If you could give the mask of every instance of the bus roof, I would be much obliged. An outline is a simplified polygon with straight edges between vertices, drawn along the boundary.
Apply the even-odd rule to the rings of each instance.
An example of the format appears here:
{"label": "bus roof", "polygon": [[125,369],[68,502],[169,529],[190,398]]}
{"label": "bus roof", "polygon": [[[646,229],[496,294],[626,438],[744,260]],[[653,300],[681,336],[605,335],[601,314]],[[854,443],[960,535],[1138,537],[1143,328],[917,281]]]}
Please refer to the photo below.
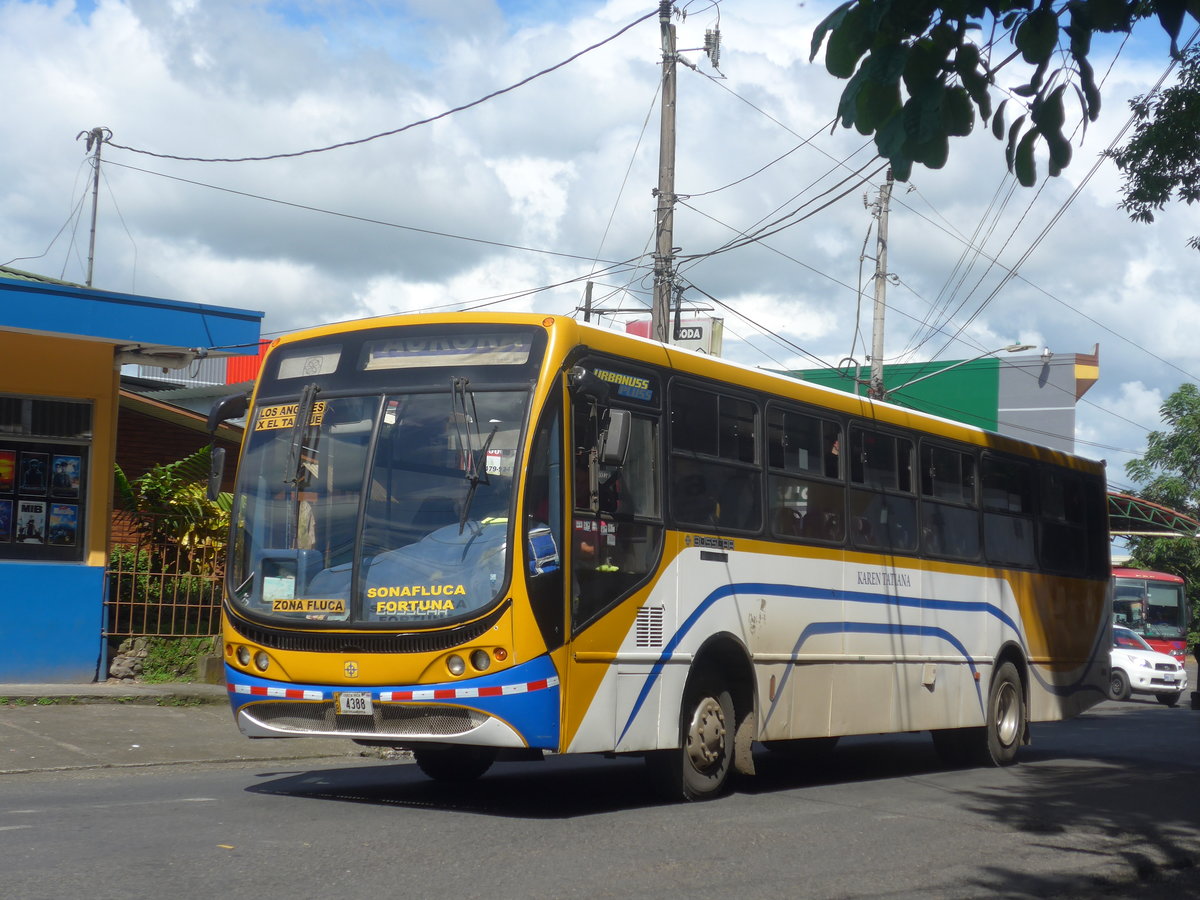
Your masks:
{"label": "bus roof", "polygon": [[1185,580],[1179,576],[1167,573],[1126,567],[1114,567],[1112,571],[1113,577],[1138,578],[1148,580],[1183,584]]}
{"label": "bus roof", "polygon": [[638,336],[586,324],[569,317],[549,314],[480,311],[467,313],[421,313],[390,315],[342,322],[294,332],[276,339],[273,345],[372,328],[444,323],[508,324],[545,327],[551,334],[551,340],[561,354],[578,345],[623,356],[634,362],[668,367],[680,372],[754,390],[786,396],[845,414],[868,418],[901,428],[906,427],[992,449],[1007,451],[1103,476],[1104,463],[1002,435],[974,426],[766,370],[669,345]]}

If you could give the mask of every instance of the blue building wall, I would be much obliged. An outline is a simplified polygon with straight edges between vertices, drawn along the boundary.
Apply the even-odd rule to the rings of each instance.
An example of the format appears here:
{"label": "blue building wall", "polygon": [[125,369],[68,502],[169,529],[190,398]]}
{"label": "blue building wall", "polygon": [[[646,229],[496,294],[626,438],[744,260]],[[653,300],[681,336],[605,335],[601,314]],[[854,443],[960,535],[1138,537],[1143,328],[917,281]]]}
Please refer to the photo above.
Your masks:
{"label": "blue building wall", "polygon": [[97,566],[9,562],[0,567],[5,592],[24,601],[17,613],[0,616],[0,683],[85,683],[95,681],[102,654],[104,567]]}
{"label": "blue building wall", "polygon": [[[0,394],[21,402],[63,401],[88,404],[92,410],[91,437],[74,438],[86,463],[79,498],[73,500],[80,518],[77,550],[69,560],[36,542],[14,540],[11,521],[6,535],[0,533],[0,682],[89,682],[106,677],[103,643],[105,575],[108,553],[119,390],[117,352],[142,347],[163,351],[198,349],[250,354],[257,353],[262,312],[93,290],[0,267]],[[38,457],[46,436],[24,431],[23,422],[11,421],[0,435],[0,445],[20,446],[20,453]],[[22,496],[30,492],[8,479],[0,493],[4,502],[53,500],[53,496]]]}

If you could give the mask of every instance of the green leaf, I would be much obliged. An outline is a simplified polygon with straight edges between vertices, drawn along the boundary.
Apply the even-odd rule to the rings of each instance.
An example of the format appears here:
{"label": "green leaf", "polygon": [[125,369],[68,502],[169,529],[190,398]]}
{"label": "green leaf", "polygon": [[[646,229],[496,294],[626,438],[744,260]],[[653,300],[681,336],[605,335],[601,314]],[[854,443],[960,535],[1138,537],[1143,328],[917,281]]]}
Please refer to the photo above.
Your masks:
{"label": "green leaf", "polygon": [[923,91],[914,94],[904,103],[903,111],[905,132],[909,140],[916,145],[922,145],[945,133],[942,117],[942,105],[946,91],[945,87],[939,82],[932,82]]}
{"label": "green leaf", "polygon": [[1031,84],[1027,84],[1013,88],[1011,93],[1024,97],[1034,96],[1037,92],[1037,88]]}
{"label": "green leaf", "polygon": [[898,83],[884,84],[866,79],[858,96],[856,106],[856,127],[861,134],[871,134],[901,108],[901,97]]}
{"label": "green leaf", "polygon": [[1162,26],[1169,36],[1171,45],[1170,51],[1173,58],[1179,58],[1179,50],[1177,40],[1182,24],[1185,12],[1185,0],[1157,0],[1156,4],[1158,17]]}
{"label": "green leaf", "polygon": [[814,31],[810,47],[810,63],[815,59],[827,34],[841,25],[849,9],[856,0],[849,0],[838,7],[819,23]]}
{"label": "green leaf", "polygon": [[1047,134],[1046,138],[1049,151],[1049,161],[1048,172],[1053,177],[1058,176],[1070,163],[1072,156],[1072,146],[1069,140],[1060,135],[1051,135]]}
{"label": "green leaf", "polygon": [[867,81],[866,73],[860,69],[850,79],[843,91],[839,103],[838,114],[844,127],[848,128],[856,123],[858,104],[858,99]]}
{"label": "green leaf", "polygon": [[1036,128],[1031,128],[1022,138],[1017,147],[1015,155],[1014,172],[1021,186],[1030,187],[1034,185],[1037,179],[1034,155],[1034,147],[1039,133]]}
{"label": "green leaf", "polygon": [[1128,32],[1132,25],[1132,18],[1131,13],[1138,4],[1124,0],[1087,0],[1088,12],[1095,31],[1106,32]]}
{"label": "green leaf", "polygon": [[932,40],[925,38],[918,41],[911,47],[905,62],[903,77],[905,86],[911,96],[920,93],[932,82],[940,82],[941,66],[946,56],[939,53]]}
{"label": "green leaf", "polygon": [[1009,128],[1005,154],[1006,154],[1006,162],[1009,172],[1013,170],[1015,162],[1015,149],[1017,141],[1017,137],[1025,121],[1026,116],[1022,115],[1015,120]]}
{"label": "green leaf", "polygon": [[860,58],[870,49],[872,33],[866,26],[866,14],[861,6],[855,6],[848,10],[840,24],[830,34],[826,50],[826,69],[836,77],[847,78],[853,74]]}
{"label": "green leaf", "polygon": [[942,125],[946,134],[956,136],[965,136],[971,133],[974,121],[974,107],[967,91],[962,87],[952,87],[947,90],[942,102]]}
{"label": "green leaf", "polygon": [[1101,106],[1101,95],[1095,80],[1093,67],[1085,60],[1077,60],[1078,64],[1088,120],[1097,121]]}
{"label": "green leaf", "polygon": [[1059,25],[1057,17],[1051,10],[1045,7],[1040,7],[1030,13],[1017,29],[1014,38],[1015,47],[1021,51],[1023,59],[1030,64],[1042,64],[1049,60],[1057,45],[1059,36]]}
{"label": "green leaf", "polygon": [[936,135],[930,140],[918,146],[913,153],[914,161],[920,162],[929,168],[934,169],[942,168],[948,159],[949,147],[948,137],[944,134]]}
{"label": "green leaf", "polygon": [[1043,134],[1049,135],[1060,134],[1065,120],[1065,112],[1063,102],[1063,95],[1068,85],[1062,84],[1048,95],[1037,100],[1031,105],[1030,116],[1031,120]]}
{"label": "green leaf", "polygon": [[937,51],[944,57],[958,45],[958,36],[955,28],[943,21],[931,30],[929,37]]}
{"label": "green leaf", "polygon": [[912,160],[906,157],[899,157],[890,159],[894,179],[901,182],[907,182],[911,176]]}
{"label": "green leaf", "polygon": [[994,136],[998,141],[1004,138],[1004,109],[1008,101],[1006,99],[1001,101],[995,112],[992,122],[992,131]]}
{"label": "green leaf", "polygon": [[880,156],[893,161],[903,155],[907,138],[904,128],[904,112],[900,110],[895,113],[877,129],[875,137],[876,146]]}
{"label": "green leaf", "polygon": [[977,73],[980,61],[980,54],[977,46],[968,43],[959,47],[955,55],[955,68],[959,75],[964,78]]}

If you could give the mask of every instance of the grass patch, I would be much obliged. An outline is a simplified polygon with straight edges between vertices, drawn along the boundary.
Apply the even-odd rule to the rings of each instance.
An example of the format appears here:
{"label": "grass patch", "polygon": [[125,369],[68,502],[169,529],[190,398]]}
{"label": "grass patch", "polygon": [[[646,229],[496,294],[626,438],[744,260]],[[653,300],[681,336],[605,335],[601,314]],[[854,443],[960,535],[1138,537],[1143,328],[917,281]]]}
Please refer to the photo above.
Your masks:
{"label": "grass patch", "polygon": [[194,681],[197,676],[198,659],[213,654],[214,637],[194,637],[190,638],[148,638],[146,642],[146,655],[142,662],[141,679],[146,683],[155,684]]}

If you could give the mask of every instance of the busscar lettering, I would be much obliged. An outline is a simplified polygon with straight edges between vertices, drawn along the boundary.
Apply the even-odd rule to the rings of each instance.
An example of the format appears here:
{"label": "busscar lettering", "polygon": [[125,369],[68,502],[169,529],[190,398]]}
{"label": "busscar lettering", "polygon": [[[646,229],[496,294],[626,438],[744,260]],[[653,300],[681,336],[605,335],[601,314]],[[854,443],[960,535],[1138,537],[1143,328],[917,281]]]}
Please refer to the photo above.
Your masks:
{"label": "busscar lettering", "polygon": [[702,535],[685,535],[685,545],[706,549],[723,550],[729,551],[735,549],[735,543],[732,539],[711,537]]}
{"label": "busscar lettering", "polygon": [[911,578],[909,574],[899,572],[858,570],[856,584],[863,585],[897,587],[911,587]]}

